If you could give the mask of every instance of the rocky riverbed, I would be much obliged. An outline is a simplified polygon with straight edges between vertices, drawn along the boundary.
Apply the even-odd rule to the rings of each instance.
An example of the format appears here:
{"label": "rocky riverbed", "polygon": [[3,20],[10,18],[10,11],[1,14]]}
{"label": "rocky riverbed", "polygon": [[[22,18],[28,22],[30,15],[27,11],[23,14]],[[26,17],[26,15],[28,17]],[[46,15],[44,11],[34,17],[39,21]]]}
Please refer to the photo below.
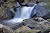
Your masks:
{"label": "rocky riverbed", "polygon": [[[23,4],[25,6],[33,6],[31,5],[32,3],[36,4],[36,6],[33,10],[33,11],[37,11],[37,12],[34,16],[34,13],[32,11],[31,18],[23,20],[23,22],[19,24],[11,24],[11,22],[9,26],[6,22],[6,24],[2,24],[2,21],[5,22],[5,20],[9,20],[13,18],[15,14],[16,10],[16,8],[21,8],[24,6],[20,6],[18,3],[16,6],[16,1],[18,0],[14,1],[16,0],[6,0],[8,1],[4,0],[1,0],[0,3],[0,33],[50,33],[50,0],[28,0],[30,1],[26,0],[25,1]],[[19,6],[20,7],[18,7],[18,6]]]}

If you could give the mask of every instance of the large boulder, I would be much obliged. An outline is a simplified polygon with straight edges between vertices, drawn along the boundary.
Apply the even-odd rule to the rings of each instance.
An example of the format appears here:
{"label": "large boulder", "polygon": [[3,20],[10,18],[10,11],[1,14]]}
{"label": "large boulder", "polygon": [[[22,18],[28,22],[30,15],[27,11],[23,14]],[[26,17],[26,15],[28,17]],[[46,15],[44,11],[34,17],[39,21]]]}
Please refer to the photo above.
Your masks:
{"label": "large boulder", "polygon": [[2,20],[5,19],[9,19],[13,18],[13,14],[14,15],[12,11],[12,9],[11,11],[8,7],[8,9],[5,9],[3,13]]}
{"label": "large boulder", "polygon": [[32,29],[34,29],[38,24],[35,20],[31,19],[26,19],[26,22],[25,19],[23,25],[27,26]]}
{"label": "large boulder", "polygon": [[0,33],[2,32],[3,33],[12,33],[14,31],[12,29],[4,25],[0,24]]}
{"label": "large boulder", "polygon": [[39,30],[33,30],[28,27],[24,26],[23,26],[19,28],[14,31],[14,33],[16,32],[17,33],[41,33],[41,31]]}
{"label": "large boulder", "polygon": [[[39,3],[35,5],[34,9],[33,9],[31,14],[31,18],[34,17],[42,17],[48,14],[48,10],[47,9],[43,4],[44,3]],[[45,12],[45,13],[44,14],[44,12]]]}
{"label": "large boulder", "polygon": [[[6,3],[5,2],[0,2],[1,7],[0,7],[0,21],[1,19],[9,19],[9,17],[11,18],[12,17],[13,11],[11,9],[13,9],[13,6],[14,6],[14,2],[8,1]],[[10,16],[8,16],[9,14]],[[6,15],[7,14],[7,15]],[[7,17],[6,17],[7,16]]]}
{"label": "large boulder", "polygon": [[42,17],[46,15],[47,14],[48,14],[46,7],[41,3],[38,3],[36,6],[37,15],[38,17]]}

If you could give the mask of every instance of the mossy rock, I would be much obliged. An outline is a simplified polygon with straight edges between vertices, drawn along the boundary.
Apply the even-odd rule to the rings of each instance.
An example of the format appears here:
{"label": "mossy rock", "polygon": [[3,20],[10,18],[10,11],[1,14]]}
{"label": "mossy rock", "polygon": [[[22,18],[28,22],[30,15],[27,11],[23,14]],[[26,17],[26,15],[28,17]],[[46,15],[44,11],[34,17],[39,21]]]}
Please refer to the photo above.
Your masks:
{"label": "mossy rock", "polygon": [[[13,12],[11,11],[11,9],[13,9],[13,7],[15,2],[12,2],[8,0],[6,3],[3,2],[2,6],[0,7],[0,20],[2,20],[2,19],[8,19],[11,18],[11,16]],[[8,12],[5,11],[8,7],[9,9]],[[6,13],[6,14],[3,13]],[[10,12],[9,11],[10,10]],[[13,0],[12,0],[13,1]],[[12,13],[11,13],[12,12]],[[7,15],[6,15],[7,14]],[[10,15],[11,14],[11,15]]]}

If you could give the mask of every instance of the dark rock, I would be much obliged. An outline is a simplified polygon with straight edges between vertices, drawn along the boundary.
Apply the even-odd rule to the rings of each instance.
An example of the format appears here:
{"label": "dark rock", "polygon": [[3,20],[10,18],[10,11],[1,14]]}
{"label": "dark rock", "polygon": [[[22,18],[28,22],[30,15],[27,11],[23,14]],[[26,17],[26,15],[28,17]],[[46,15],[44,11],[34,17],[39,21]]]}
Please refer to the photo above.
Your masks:
{"label": "dark rock", "polygon": [[43,18],[46,20],[50,18],[50,11],[49,13],[42,17]]}
{"label": "dark rock", "polygon": [[49,33],[50,31],[50,29],[47,30],[42,33]]}
{"label": "dark rock", "polygon": [[36,12],[37,13],[36,9],[34,8],[31,13],[30,17],[33,18],[37,17],[36,16]]}
{"label": "dark rock", "polygon": [[34,6],[34,3],[26,3],[25,5],[29,6],[27,7]]}
{"label": "dark rock", "polygon": [[0,33],[4,33],[1,27],[0,29]]}
{"label": "dark rock", "polygon": [[32,12],[30,17],[32,18],[37,17],[42,17],[48,14],[48,12],[46,8],[42,3],[38,3],[36,6],[34,3],[35,6]]}
{"label": "dark rock", "polygon": [[24,1],[25,0],[14,0],[16,1],[21,5]]}
{"label": "dark rock", "polygon": [[7,2],[7,0],[4,0],[4,2]]}
{"label": "dark rock", "polygon": [[9,19],[13,18],[14,14],[13,13],[10,9],[5,9],[3,13],[2,20],[5,19]]}
{"label": "dark rock", "polygon": [[4,5],[4,2],[0,2],[0,8],[3,3]]}
{"label": "dark rock", "polygon": [[42,17],[46,15],[47,14],[48,14],[46,7],[41,3],[40,3],[36,5],[36,9],[37,13],[36,16],[38,17]]}

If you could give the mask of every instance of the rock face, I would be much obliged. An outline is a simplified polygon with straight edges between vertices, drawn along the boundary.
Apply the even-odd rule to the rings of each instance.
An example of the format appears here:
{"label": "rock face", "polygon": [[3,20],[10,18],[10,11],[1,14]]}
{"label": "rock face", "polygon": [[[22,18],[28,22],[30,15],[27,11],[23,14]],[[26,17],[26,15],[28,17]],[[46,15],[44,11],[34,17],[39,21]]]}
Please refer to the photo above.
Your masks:
{"label": "rock face", "polygon": [[43,4],[41,3],[40,3],[36,6],[37,16],[42,17],[46,15],[47,14],[48,14],[47,10]]}
{"label": "rock face", "polygon": [[23,26],[21,28],[15,29],[17,30],[13,33],[17,32],[15,33],[41,33],[41,31],[39,30],[33,30],[28,27]]}
{"label": "rock face", "polygon": [[50,13],[50,0],[25,0],[26,3],[30,2],[37,3],[42,3],[45,4],[43,3],[47,4],[45,5],[47,9],[47,11],[49,11]]}
{"label": "rock face", "polygon": [[[11,9],[12,8],[13,10],[14,2],[8,0],[7,2],[4,2],[4,0],[3,1],[3,3],[1,0],[0,5],[0,20],[3,19],[9,19],[9,17],[11,18],[13,13]],[[9,14],[10,16],[8,16]],[[6,14],[6,15],[5,16],[5,14]],[[6,16],[7,16],[7,17],[6,18]]]}
{"label": "rock face", "polygon": [[42,3],[37,3],[39,4],[35,5],[35,7],[32,12],[31,15],[31,17],[42,17],[48,14],[48,12],[46,8]]}
{"label": "rock face", "polygon": [[[27,19],[22,22],[24,22],[23,25],[25,25],[15,30],[17,31],[14,32],[19,33],[21,33],[19,32],[24,33],[29,33],[27,32],[32,33],[49,33],[50,31],[50,25],[49,27],[48,23],[45,23],[49,21],[45,21],[39,22],[35,21],[32,19]],[[29,28],[28,29],[28,27],[29,27]]]}
{"label": "rock face", "polygon": [[8,27],[4,25],[0,24],[0,33],[12,33],[14,31]]}
{"label": "rock face", "polygon": [[3,13],[2,19],[9,19],[13,18],[13,12],[9,9],[5,9]]}
{"label": "rock face", "polygon": [[[35,21],[34,19],[27,19],[23,21],[22,23],[19,24],[11,24],[11,23],[9,23],[9,26],[8,26],[8,23],[3,23],[3,24],[5,24],[6,26],[8,26],[8,27],[5,27],[3,28],[3,25],[0,24],[0,33],[1,33],[1,31],[3,31],[4,28],[4,31],[5,33],[12,33],[13,32],[13,30],[15,30],[14,33],[49,33],[50,32],[50,19],[48,21],[45,20],[41,21],[41,18],[38,21]],[[0,0],[0,5],[2,6],[0,7],[0,19],[11,19],[11,18],[14,18],[12,16],[14,16],[14,13],[12,12],[13,5],[14,7],[18,7],[18,6],[14,5],[14,0],[8,0],[8,2],[6,0],[5,1]],[[36,16],[36,17],[43,17],[43,16],[47,18],[48,17],[48,10],[50,11],[50,0],[30,0],[28,2],[34,2],[35,1],[35,2],[40,2],[36,5],[36,7],[33,9],[33,11],[37,11],[35,15],[33,15],[31,17],[35,17]],[[31,4],[28,3],[28,4],[26,4],[29,7],[35,5],[31,3]],[[41,2],[44,2],[45,3],[45,6]],[[48,8],[46,9],[45,6]],[[2,23],[1,20],[0,23]],[[5,3],[6,1],[7,3]],[[33,12],[32,14],[34,14]],[[47,17],[45,15],[47,15]],[[11,29],[13,29],[12,31]],[[5,5],[7,5],[5,6]],[[49,9],[47,10],[47,9]],[[12,28],[10,29],[10,28]],[[2,4],[1,3],[2,3]],[[4,6],[3,5],[4,5]],[[6,9],[5,9],[6,8]],[[50,14],[49,15],[50,15]],[[50,17],[49,17],[50,18]],[[4,22],[5,22],[5,21]],[[48,21],[49,21],[49,22]],[[8,27],[9,27],[9,28]]]}
{"label": "rock face", "polygon": [[[48,14],[47,8],[41,3],[36,4],[30,3],[26,3],[25,5],[29,6],[27,7],[34,6],[35,4],[34,10],[33,8],[30,18],[31,16],[31,18],[35,16],[38,17],[42,17]],[[44,12],[45,12],[45,13],[44,14]]]}
{"label": "rock face", "polygon": [[26,25],[32,29],[38,25],[37,22],[31,19],[27,19],[24,23],[24,25]]}
{"label": "rock face", "polygon": [[[48,32],[46,33],[50,32],[50,22],[46,21],[47,20],[38,22],[33,19],[28,19],[24,20],[21,24],[15,24],[11,25],[10,23],[9,27],[14,30],[14,33],[16,32],[17,33],[21,33],[19,32],[24,33],[29,33],[27,32],[33,33],[31,32],[35,33],[39,33],[37,32],[41,33],[46,32],[44,33]],[[6,24],[8,25],[7,22]],[[8,28],[7,27],[7,29],[8,29]]]}
{"label": "rock face", "polygon": [[25,0],[14,0],[16,1],[21,5],[24,1]]}

